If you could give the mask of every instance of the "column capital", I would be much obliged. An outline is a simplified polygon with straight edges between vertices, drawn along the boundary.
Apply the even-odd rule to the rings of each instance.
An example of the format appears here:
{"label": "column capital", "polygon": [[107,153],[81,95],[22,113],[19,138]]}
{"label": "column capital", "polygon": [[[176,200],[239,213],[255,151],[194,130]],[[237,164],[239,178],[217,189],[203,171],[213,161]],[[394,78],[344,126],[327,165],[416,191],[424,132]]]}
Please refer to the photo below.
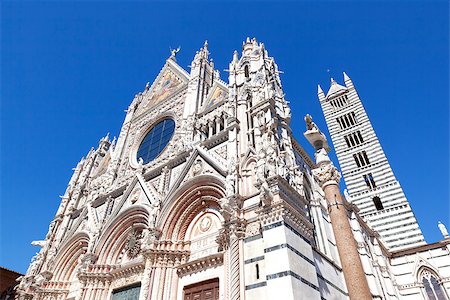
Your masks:
{"label": "column capital", "polygon": [[337,168],[335,167],[331,161],[327,162],[324,162],[320,164],[319,164],[317,168],[312,170],[315,179],[318,181],[321,188],[324,188],[329,185],[339,185],[341,175]]}

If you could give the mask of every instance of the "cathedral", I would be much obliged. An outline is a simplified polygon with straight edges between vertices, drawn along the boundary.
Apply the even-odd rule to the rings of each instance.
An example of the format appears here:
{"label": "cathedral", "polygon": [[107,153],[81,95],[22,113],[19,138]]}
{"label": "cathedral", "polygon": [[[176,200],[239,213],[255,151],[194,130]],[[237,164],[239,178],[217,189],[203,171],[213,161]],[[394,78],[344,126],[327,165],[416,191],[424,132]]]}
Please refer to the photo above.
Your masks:
{"label": "cathedral", "polygon": [[[177,64],[176,55],[179,49],[172,51],[156,79],[135,96],[128,108],[118,138],[103,137],[77,164],[45,239],[31,242],[41,249],[33,258],[25,275],[20,278],[16,299],[69,300],[226,300],[313,299],[324,300],[364,299],[450,300],[450,238],[444,224],[438,224],[444,239],[431,244],[425,242],[412,210],[390,166],[351,79],[345,73],[343,86],[333,80],[326,94],[319,85],[318,96],[342,171],[338,170],[328,156],[330,149],[329,143],[310,115],[306,115],[304,136],[294,137],[291,128],[291,111],[283,90],[277,65],[262,43],[248,38],[243,44],[241,53],[234,52],[229,65],[227,82],[221,79],[210,56],[207,42],[196,52],[188,72]],[[340,192],[341,173],[347,188],[343,196]],[[301,145],[316,150],[311,158]]]}

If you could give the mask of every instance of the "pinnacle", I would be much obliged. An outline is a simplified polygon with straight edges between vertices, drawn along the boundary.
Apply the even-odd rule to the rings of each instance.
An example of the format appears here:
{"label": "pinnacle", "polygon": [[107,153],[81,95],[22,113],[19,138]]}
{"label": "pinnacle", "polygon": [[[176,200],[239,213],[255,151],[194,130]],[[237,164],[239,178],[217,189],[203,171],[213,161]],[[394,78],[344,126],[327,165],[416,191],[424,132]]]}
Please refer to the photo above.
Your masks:
{"label": "pinnacle", "polygon": [[319,83],[318,85],[318,94],[324,94],[324,93]]}
{"label": "pinnacle", "polygon": [[343,72],[344,80],[345,81],[350,80],[349,76],[345,73],[347,72]]}

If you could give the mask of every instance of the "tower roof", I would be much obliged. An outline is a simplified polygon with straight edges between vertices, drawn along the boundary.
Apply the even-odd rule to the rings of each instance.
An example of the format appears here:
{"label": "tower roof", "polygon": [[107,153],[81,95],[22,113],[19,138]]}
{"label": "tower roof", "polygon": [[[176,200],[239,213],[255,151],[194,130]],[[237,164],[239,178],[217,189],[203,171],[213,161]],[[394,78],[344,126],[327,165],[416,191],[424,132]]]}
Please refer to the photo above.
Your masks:
{"label": "tower roof", "polygon": [[347,88],[343,86],[338,84],[332,77],[331,80],[331,84],[330,88],[327,93],[326,98],[328,98],[342,91],[348,90],[347,89]]}

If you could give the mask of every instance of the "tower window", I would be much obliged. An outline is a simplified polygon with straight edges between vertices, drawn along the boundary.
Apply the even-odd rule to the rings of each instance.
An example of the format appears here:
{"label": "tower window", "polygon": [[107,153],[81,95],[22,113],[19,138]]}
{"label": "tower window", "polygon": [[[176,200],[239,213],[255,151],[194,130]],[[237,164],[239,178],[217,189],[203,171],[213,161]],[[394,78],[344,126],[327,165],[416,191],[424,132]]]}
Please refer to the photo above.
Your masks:
{"label": "tower window", "polygon": [[380,211],[378,210],[383,210],[384,208],[382,203],[380,197],[376,196],[374,197],[372,198],[374,199],[372,199],[377,210]]}
{"label": "tower window", "polygon": [[345,140],[349,148],[355,146],[359,145],[364,142],[360,131],[355,131],[357,132],[354,132],[345,136],[344,137]]}
{"label": "tower window", "polygon": [[330,101],[330,103],[335,110],[339,109],[340,108],[345,107],[348,103],[348,99],[347,95],[342,95],[342,96],[335,98]]}
{"label": "tower window", "polygon": [[245,65],[244,70],[246,79],[247,78],[249,78],[249,69],[248,65]]}
{"label": "tower window", "polygon": [[361,152],[354,154],[353,155],[353,156],[358,167],[362,167],[370,164],[367,154],[365,151],[361,151]]}
{"label": "tower window", "polygon": [[260,273],[259,275],[260,272],[258,262],[255,266],[256,270],[256,279],[259,279],[260,277]]}
{"label": "tower window", "polygon": [[371,173],[369,173],[364,175],[363,176],[364,180],[369,189],[375,189],[376,187],[376,185],[373,177]]}
{"label": "tower window", "polygon": [[355,112],[351,112],[349,113],[344,115],[336,119],[341,129],[345,129],[355,125],[357,124]]}

